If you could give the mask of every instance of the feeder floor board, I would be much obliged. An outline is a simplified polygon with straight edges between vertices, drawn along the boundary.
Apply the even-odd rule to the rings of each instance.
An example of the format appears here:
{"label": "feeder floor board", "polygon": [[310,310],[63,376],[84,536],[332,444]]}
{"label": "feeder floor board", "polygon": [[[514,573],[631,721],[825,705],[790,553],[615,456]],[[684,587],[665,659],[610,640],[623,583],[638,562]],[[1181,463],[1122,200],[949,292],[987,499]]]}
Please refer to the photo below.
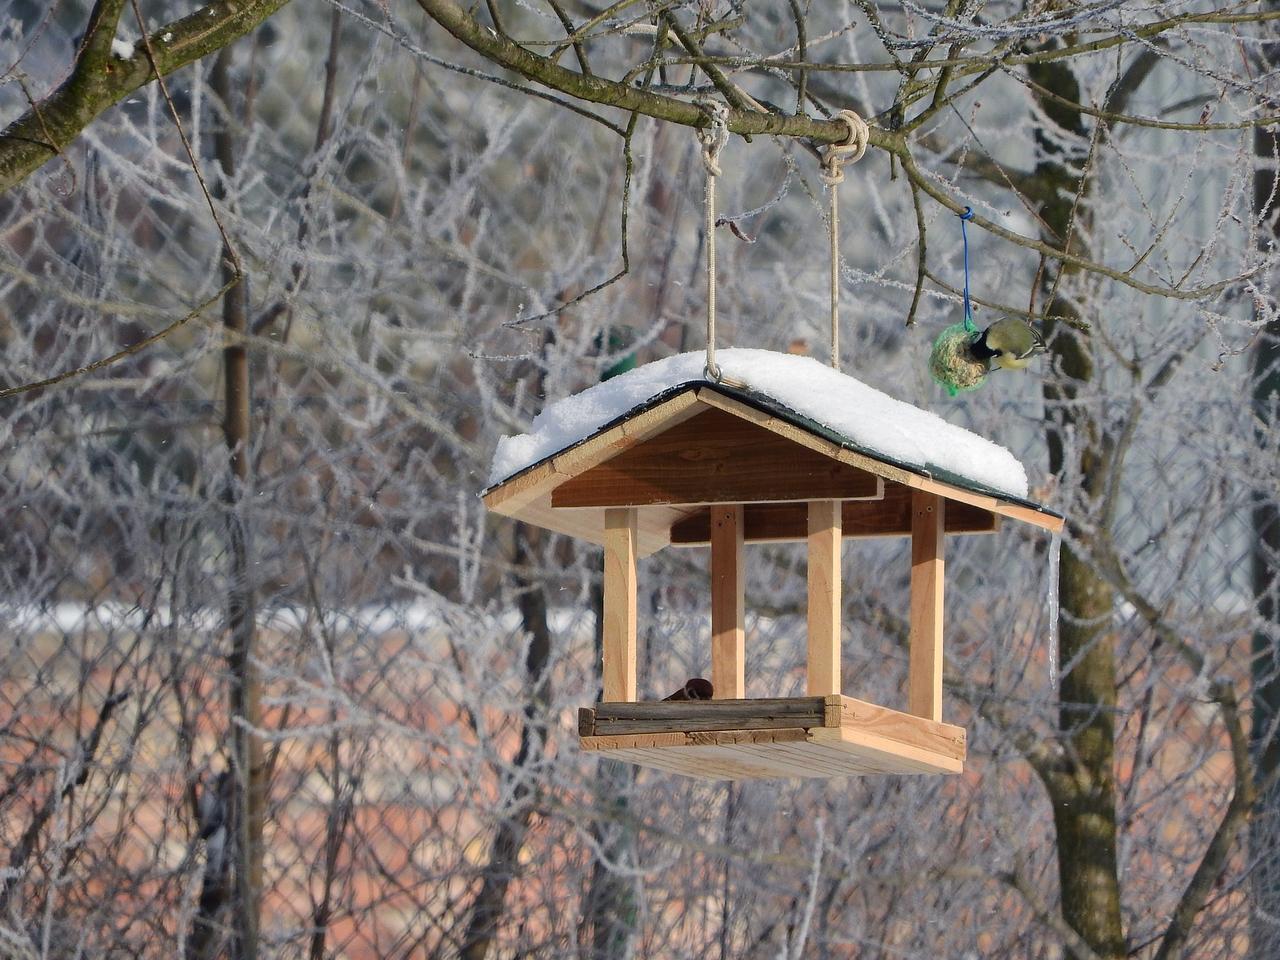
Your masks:
{"label": "feeder floor board", "polygon": [[606,757],[702,779],[721,780],[822,777],[827,778],[871,774],[960,774],[966,754],[964,729],[839,695],[814,697],[673,702],[603,703],[579,711],[579,730],[582,749]]}

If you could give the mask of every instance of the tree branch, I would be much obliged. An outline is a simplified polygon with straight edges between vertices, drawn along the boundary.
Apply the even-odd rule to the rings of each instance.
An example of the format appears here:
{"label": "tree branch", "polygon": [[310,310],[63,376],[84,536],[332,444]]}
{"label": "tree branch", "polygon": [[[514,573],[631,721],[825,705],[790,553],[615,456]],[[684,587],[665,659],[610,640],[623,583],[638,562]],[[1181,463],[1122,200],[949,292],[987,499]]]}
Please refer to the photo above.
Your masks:
{"label": "tree branch", "polygon": [[[70,76],[51,94],[0,133],[0,193],[7,191],[53,157],[61,154],[80,132],[101,113],[156,77],[146,56],[135,54],[127,59],[110,50],[116,24],[124,4],[123,0],[101,0],[90,20],[89,29]],[[213,2],[182,18],[157,29],[150,37],[159,74],[167,75],[245,35],[285,4],[288,0],[247,0],[239,5]]]}
{"label": "tree branch", "polygon": [[7,910],[11,896],[20,880],[24,877],[24,868],[36,845],[41,831],[57,811],[61,802],[70,798],[77,788],[84,785],[90,774],[103,733],[115,710],[132,694],[127,690],[116,692],[114,677],[110,689],[99,710],[97,717],[88,735],[76,743],[60,770],[60,783],[55,783],[38,810],[34,813],[25,830],[9,854],[6,875],[0,883],[0,910]]}
{"label": "tree branch", "polygon": [[919,304],[923,291],[927,267],[927,235],[926,224],[917,184],[908,182],[918,232],[917,243],[917,265],[915,285],[912,299],[904,325],[910,327],[914,325]]}
{"label": "tree branch", "polygon": [[[1041,253],[1052,259],[1073,267],[1109,278],[1144,293],[1174,299],[1195,301],[1208,298],[1254,275],[1258,269],[1207,285],[1186,290],[1144,282],[1126,272],[1112,268],[1007,229],[975,213],[971,219],[975,225],[1002,239]],[[958,216],[965,211],[965,206],[951,197],[928,178],[918,166],[908,149],[896,151],[902,159],[904,170],[909,178],[927,194]]]}
{"label": "tree branch", "polygon": [[[556,0],[546,0],[566,31],[566,35],[572,38],[575,31],[571,20]],[[570,40],[574,50],[583,74],[588,76],[592,73],[584,44],[579,40]]]}
{"label": "tree branch", "polygon": [[1020,894],[1039,922],[1053,931],[1061,940],[1068,953],[1076,960],[1101,960],[1100,956],[1089,945],[1061,916],[1058,912],[1049,908],[1041,899],[1028,880],[1016,869],[999,875],[999,879]]}
{"label": "tree branch", "polygon": [[673,12],[663,13],[663,18],[680,44],[721,93],[732,108],[743,111],[752,109],[736,86],[728,79],[720,68],[708,61],[705,53],[695,39],[683,29]]}
{"label": "tree branch", "polygon": [[46,388],[109,366],[126,357],[138,352],[168,336],[200,315],[241,280],[236,275],[210,297],[188,313],[157,331],[116,352],[85,365],[39,380],[0,389],[0,400],[24,393]]}
{"label": "tree branch", "polygon": [[1272,126],[1280,123],[1280,115],[1271,115],[1232,122],[1174,122],[1116,112],[1108,109],[1099,109],[1075,102],[1044,87],[1028,77],[1013,71],[1005,71],[1008,75],[1029,88],[1037,95],[1082,114],[1111,123],[1121,124],[1173,131],[1198,132],[1233,130]]}
{"label": "tree branch", "polygon": [[[1185,14],[1153,22],[1126,32],[1084,43],[1044,49],[1028,53],[1002,53],[1002,48],[966,57],[950,57],[936,60],[906,61],[896,58],[890,61],[828,62],[797,59],[784,59],[780,56],[751,57],[719,55],[707,58],[712,62],[739,68],[834,73],[895,72],[914,74],[921,71],[954,68],[956,78],[967,77],[998,64],[1009,66],[1052,62],[1095,53],[1130,43],[1147,41],[1183,25],[1226,25],[1264,23],[1280,17],[1280,10],[1242,14],[1207,13]],[[680,57],[662,61],[665,66],[690,62]],[[860,3],[865,13],[874,6]]]}
{"label": "tree branch", "polygon": [[118,25],[124,10],[125,0],[98,0],[90,16],[77,56],[77,61],[92,69],[98,69],[108,61]]}
{"label": "tree branch", "polygon": [[[798,56],[802,60],[807,59],[807,31],[805,14],[801,11],[798,0],[788,0],[796,30],[796,47]],[[796,89],[797,95],[795,112],[799,113],[803,110],[807,97],[807,71],[799,70],[796,77]]]}
{"label": "tree branch", "polygon": [[[553,89],[577,98],[692,127],[702,127],[710,122],[707,114],[692,103],[596,76],[586,76],[563,67],[485,29],[454,0],[418,0],[419,7],[463,44],[490,60]],[[742,135],[760,134],[806,138],[823,144],[841,141],[849,134],[845,122],[731,108],[728,121],[729,131]],[[901,153],[905,148],[904,138],[888,131],[872,128],[869,144],[878,148]]]}
{"label": "tree branch", "polygon": [[1229,683],[1214,684],[1213,699],[1219,704],[1223,721],[1230,739],[1234,771],[1234,789],[1232,798],[1193,876],[1179,901],[1154,960],[1176,960],[1184,956],[1186,943],[1195,920],[1226,866],[1234,840],[1247,820],[1256,798],[1249,755],[1248,738],[1243,729],[1234,691]]}

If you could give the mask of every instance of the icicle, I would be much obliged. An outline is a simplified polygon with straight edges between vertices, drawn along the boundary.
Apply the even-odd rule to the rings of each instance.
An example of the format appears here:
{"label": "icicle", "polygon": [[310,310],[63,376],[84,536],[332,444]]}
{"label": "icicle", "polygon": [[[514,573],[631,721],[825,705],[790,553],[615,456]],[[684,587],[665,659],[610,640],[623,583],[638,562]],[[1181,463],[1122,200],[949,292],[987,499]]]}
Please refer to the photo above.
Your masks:
{"label": "icicle", "polygon": [[1048,553],[1048,560],[1046,609],[1048,620],[1048,672],[1050,689],[1056,693],[1058,687],[1059,627],[1059,565],[1061,541],[1061,533],[1055,532],[1052,537]]}

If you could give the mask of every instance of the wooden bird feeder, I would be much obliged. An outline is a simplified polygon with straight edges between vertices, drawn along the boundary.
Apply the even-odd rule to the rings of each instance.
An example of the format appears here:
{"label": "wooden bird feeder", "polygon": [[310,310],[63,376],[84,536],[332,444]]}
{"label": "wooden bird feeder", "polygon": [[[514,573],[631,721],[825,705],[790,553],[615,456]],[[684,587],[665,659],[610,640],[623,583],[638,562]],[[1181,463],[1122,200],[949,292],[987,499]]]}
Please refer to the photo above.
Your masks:
{"label": "wooden bird feeder", "polygon": [[[510,476],[483,493],[486,506],[498,513],[604,546],[603,702],[579,711],[581,748],[604,756],[695,777],[722,780],[780,777],[833,777],[872,773],[959,773],[964,768],[965,730],[942,722],[944,536],[993,533],[1005,517],[1052,531],[1061,530],[1063,518],[1031,502],[994,493],[978,484],[894,463],[759,393],[699,380],[665,390],[592,433]],[[846,697],[841,690],[841,540],[885,536],[911,537],[909,664],[905,711]],[[637,700],[637,560],[668,546],[708,546],[711,551],[711,678],[715,700],[689,702]],[[789,541],[808,543],[807,697],[747,700],[744,679],[744,544]]]}

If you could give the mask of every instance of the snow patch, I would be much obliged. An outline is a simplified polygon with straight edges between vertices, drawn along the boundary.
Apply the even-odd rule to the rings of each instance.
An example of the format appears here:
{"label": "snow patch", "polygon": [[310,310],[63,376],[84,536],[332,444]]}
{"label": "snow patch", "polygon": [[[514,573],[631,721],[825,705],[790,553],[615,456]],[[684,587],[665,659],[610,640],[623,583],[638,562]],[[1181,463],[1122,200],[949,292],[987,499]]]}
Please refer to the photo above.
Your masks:
{"label": "snow patch", "polygon": [[[70,636],[84,634],[104,634],[119,631],[162,633],[170,626],[164,607],[144,607],[118,602],[92,603],[65,601],[48,605],[0,603],[0,623],[9,635],[21,640],[45,631]],[[324,623],[333,630],[360,635],[378,635],[403,630],[418,635],[456,629],[456,610],[429,598],[387,605],[351,607],[324,611]],[[314,625],[314,611],[310,608],[276,607],[260,610],[256,622],[264,630],[297,633]],[[549,608],[548,624],[556,635],[590,637],[591,617],[578,606]],[[518,610],[477,611],[471,608],[465,616],[481,630],[517,633],[523,625]],[[226,613],[223,609],[203,608],[195,611],[185,610],[181,615],[182,630],[216,631],[224,629]]]}
{"label": "snow patch", "polygon": [[135,45],[131,42],[116,38],[112,40],[111,49],[111,54],[119,59],[128,60],[133,58],[135,51]]}
{"label": "snow patch", "polygon": [[[726,377],[747,383],[749,388],[828,428],[871,454],[931,473],[948,473],[1010,496],[1026,498],[1028,486],[1025,468],[1008,450],[965,429],[948,423],[933,413],[895,399],[812,358],[749,348],[717,350],[716,359]],[[658,360],[549,405],[533,420],[529,433],[500,440],[488,478],[491,486],[597,432],[601,427],[674,386],[703,379],[704,352],[698,351]]]}

